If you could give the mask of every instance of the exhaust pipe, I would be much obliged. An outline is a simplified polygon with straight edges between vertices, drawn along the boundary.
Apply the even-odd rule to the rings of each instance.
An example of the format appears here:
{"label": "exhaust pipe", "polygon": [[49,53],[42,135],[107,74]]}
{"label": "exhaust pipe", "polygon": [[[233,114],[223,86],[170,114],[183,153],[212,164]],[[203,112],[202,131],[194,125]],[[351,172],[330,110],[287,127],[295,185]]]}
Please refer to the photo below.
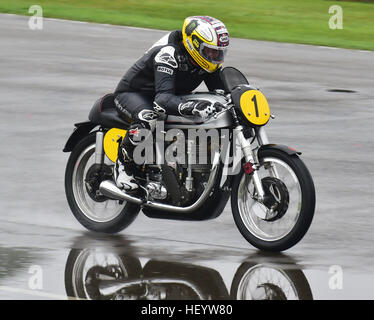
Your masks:
{"label": "exhaust pipe", "polygon": [[127,194],[117,187],[115,183],[110,180],[106,180],[102,182],[101,183],[99,187],[100,192],[105,196],[112,199],[119,200],[125,200],[125,201],[134,203],[139,205],[143,204],[143,200],[140,199]]}
{"label": "exhaust pipe", "polygon": [[152,201],[144,201],[140,199],[127,194],[117,187],[113,181],[108,180],[101,182],[99,189],[102,194],[107,197],[113,199],[118,200],[122,200],[140,205],[151,208],[170,212],[183,213],[189,213],[199,208],[206,200],[209,196],[212,189],[215,183],[218,170],[219,166],[219,155],[220,154],[216,153],[211,171],[206,187],[201,195],[196,202],[191,205],[187,207],[180,207]]}

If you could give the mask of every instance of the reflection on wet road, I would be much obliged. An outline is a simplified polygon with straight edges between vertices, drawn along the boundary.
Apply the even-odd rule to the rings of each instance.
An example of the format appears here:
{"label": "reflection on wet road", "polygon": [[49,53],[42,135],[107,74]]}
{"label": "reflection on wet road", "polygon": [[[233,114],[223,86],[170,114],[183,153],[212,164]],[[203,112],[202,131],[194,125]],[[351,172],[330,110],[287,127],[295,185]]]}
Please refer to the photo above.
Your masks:
{"label": "reflection on wet road", "polygon": [[[0,229],[0,243],[5,246],[0,247],[0,299],[75,299],[176,300],[212,300],[226,299],[243,300],[282,300],[313,299],[317,291],[317,298],[336,298],[336,292],[328,289],[329,276],[327,267],[316,269],[299,265],[297,256],[285,254],[268,254],[231,247],[206,245],[198,243],[165,240],[152,238],[117,235],[113,236],[103,235],[57,228],[2,222]],[[351,289],[347,288],[342,297],[350,298]],[[356,284],[362,286],[362,280]],[[39,273],[32,271],[40,269]]]}
{"label": "reflection on wet road", "polygon": [[[263,262],[257,261],[261,256],[249,256],[240,264],[232,275],[232,281],[231,288],[227,288],[220,273],[216,269],[219,264],[215,263],[213,267],[207,267],[195,262],[178,262],[186,260],[200,260],[202,251],[191,251],[185,256],[178,256],[177,262],[171,255],[168,260],[162,248],[141,254],[136,249],[132,240],[122,237],[118,237],[105,245],[92,246],[92,241],[88,248],[71,250],[66,263],[65,276],[66,291],[68,296],[85,299],[154,300],[216,300],[220,299],[259,300],[283,300],[312,299],[312,293],[305,275],[290,258],[284,255],[267,259]],[[281,257],[285,266],[277,265],[270,262]],[[226,249],[214,258],[225,260]],[[76,240],[77,245],[83,242],[88,238],[79,236]],[[146,261],[141,263],[143,257]]]}
{"label": "reflection on wet road", "polygon": [[[249,255],[243,250],[229,247],[211,246],[195,243],[174,242],[145,237],[113,236],[75,232],[70,230],[9,223],[2,223],[0,241],[8,246],[0,248],[0,299],[77,299],[165,300],[217,300],[221,299],[258,300],[312,299],[313,295],[307,279],[300,267],[290,256],[282,254],[272,255],[264,255],[255,252]],[[37,284],[37,276],[41,276],[39,288],[33,288],[32,283]],[[40,268],[40,275],[36,274],[31,270]]]}
{"label": "reflection on wet road", "polygon": [[374,280],[370,274],[351,271],[349,267],[344,266],[341,280],[337,269],[332,269],[331,261],[321,264],[318,255],[313,254],[314,264],[306,264],[307,256],[293,253],[285,254],[265,254],[258,251],[228,246],[203,244],[198,242],[172,241],[159,238],[134,236],[97,234],[63,228],[49,227],[1,221],[0,229],[0,299],[72,299],[179,300],[211,300],[254,300],[355,299],[372,299]]}

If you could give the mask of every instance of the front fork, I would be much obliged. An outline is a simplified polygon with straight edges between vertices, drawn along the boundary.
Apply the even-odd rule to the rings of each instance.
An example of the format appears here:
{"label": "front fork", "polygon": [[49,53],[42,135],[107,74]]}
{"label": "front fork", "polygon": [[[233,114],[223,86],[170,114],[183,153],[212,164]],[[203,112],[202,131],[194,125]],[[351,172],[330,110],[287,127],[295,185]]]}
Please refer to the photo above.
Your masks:
{"label": "front fork", "polygon": [[257,159],[255,159],[251,144],[244,136],[243,129],[242,125],[238,125],[234,130],[240,146],[242,150],[246,162],[245,166],[247,165],[251,166],[251,172],[249,172],[252,176],[255,188],[257,192],[257,199],[259,202],[263,202],[265,194],[260,177],[258,171],[259,167],[259,163]]}
{"label": "front fork", "polygon": [[[255,157],[251,144],[244,136],[243,132],[243,128],[240,124],[234,129],[245,158],[246,163],[245,166],[250,166],[253,171],[249,172],[252,176],[255,188],[257,192],[257,199],[260,203],[264,201],[265,194],[259,173],[258,171],[260,164],[257,156]],[[265,130],[262,126],[256,130],[256,135],[259,146],[270,144]],[[278,173],[275,167],[271,164],[270,164],[264,168],[269,171],[271,177],[278,178]]]}
{"label": "front fork", "polygon": [[[259,127],[257,130],[256,134],[258,143],[259,146],[268,145],[269,143],[268,137],[264,127]],[[265,166],[265,169],[269,170],[270,176],[274,178],[279,178],[279,176],[276,167],[271,163],[270,163]]]}

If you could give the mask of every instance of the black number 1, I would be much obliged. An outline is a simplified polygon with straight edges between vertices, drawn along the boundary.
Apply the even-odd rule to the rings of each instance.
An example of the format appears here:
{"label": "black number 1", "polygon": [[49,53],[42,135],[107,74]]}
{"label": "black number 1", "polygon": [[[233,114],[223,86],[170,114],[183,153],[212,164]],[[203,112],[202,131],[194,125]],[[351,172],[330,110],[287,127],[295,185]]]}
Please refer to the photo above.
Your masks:
{"label": "black number 1", "polygon": [[255,107],[256,117],[259,117],[259,113],[258,108],[256,95],[254,95],[252,99],[252,100],[254,103]]}

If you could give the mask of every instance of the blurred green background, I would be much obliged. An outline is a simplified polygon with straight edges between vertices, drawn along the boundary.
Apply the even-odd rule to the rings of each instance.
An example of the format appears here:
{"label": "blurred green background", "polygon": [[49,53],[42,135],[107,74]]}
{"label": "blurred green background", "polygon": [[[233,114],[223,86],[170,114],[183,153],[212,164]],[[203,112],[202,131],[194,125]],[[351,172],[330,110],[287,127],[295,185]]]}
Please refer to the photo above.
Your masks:
{"label": "blurred green background", "polygon": [[[114,24],[170,30],[181,28],[184,18],[191,15],[211,15],[223,21],[229,29],[231,36],[235,37],[286,42],[290,42],[360,49],[374,50],[374,1],[344,1],[310,0],[235,0],[228,1],[212,0],[187,1],[180,0],[81,0],[0,0],[0,12],[28,15],[28,7],[38,4],[43,7],[43,17],[49,17]],[[333,30],[329,28],[329,7],[333,5],[340,5],[343,10],[343,29],[337,29]]]}

